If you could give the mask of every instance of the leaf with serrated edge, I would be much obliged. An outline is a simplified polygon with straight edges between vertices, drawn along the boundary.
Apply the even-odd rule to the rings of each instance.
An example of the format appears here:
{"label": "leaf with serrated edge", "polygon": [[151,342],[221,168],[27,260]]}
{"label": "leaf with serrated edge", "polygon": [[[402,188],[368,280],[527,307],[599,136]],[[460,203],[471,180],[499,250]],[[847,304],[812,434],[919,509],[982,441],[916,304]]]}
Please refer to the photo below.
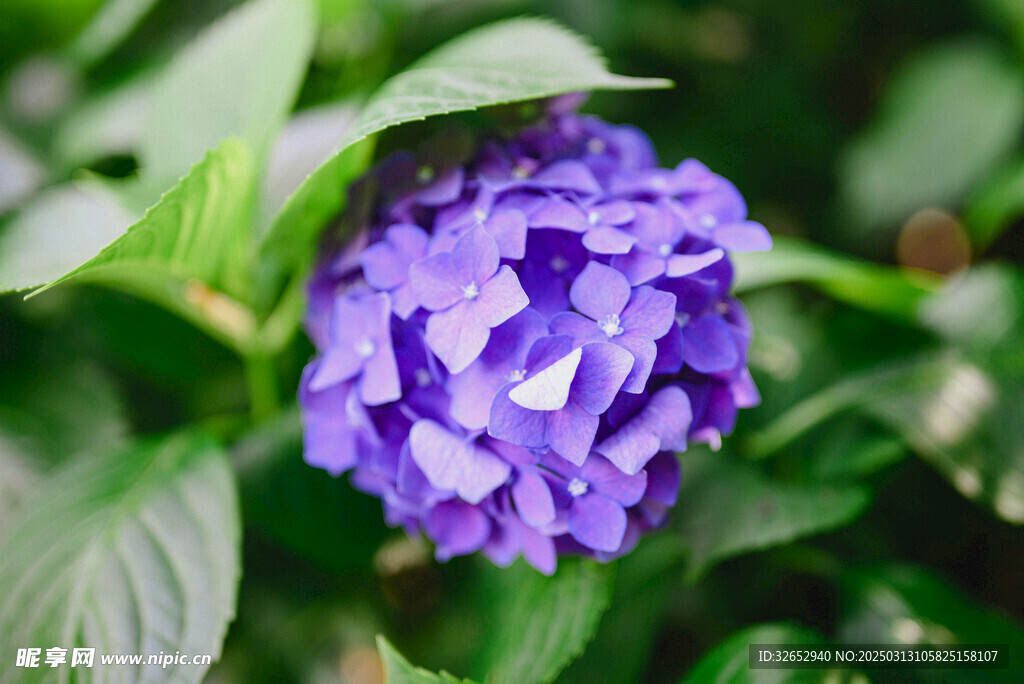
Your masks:
{"label": "leaf with serrated edge", "polygon": [[[21,513],[0,553],[0,643],[12,646],[50,648],[95,648],[97,666],[101,654],[166,653],[211,654],[215,660],[234,610],[240,570],[240,517],[233,475],[225,454],[209,438],[197,433],[182,433],[76,462],[52,477]],[[143,665],[122,674],[136,682],[199,682],[207,669],[197,665],[161,667]],[[7,668],[0,675],[0,683],[50,681],[51,668]],[[76,681],[101,680],[106,673],[99,668],[75,670]]]}
{"label": "leaf with serrated edge", "polygon": [[369,101],[333,156],[311,174],[288,200],[275,219],[264,247],[268,254],[297,263],[308,257],[307,249],[328,219],[342,208],[345,194],[340,190],[331,191],[324,186],[348,183],[362,168],[348,151],[354,144],[385,128],[438,115],[505,103],[549,97],[570,92],[603,89],[640,89],[670,87],[670,80],[626,77],[609,73],[599,52],[576,34],[549,20],[520,18],[500,22],[466,34],[447,43],[386,82]]}
{"label": "leaf with serrated edge", "polygon": [[422,668],[415,667],[404,658],[382,635],[378,635],[376,641],[385,672],[385,684],[474,684],[469,680],[461,680],[443,671],[439,674],[432,673]]}

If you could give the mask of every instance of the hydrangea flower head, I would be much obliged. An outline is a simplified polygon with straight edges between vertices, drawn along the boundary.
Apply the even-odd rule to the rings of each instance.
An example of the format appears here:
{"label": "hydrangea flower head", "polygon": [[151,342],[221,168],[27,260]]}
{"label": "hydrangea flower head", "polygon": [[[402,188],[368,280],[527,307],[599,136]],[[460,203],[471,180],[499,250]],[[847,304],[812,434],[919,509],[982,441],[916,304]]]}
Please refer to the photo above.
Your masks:
{"label": "hydrangea flower head", "polygon": [[733,428],[738,410],[760,400],[746,367],[751,328],[740,303],[728,295],[733,274],[727,253],[770,249],[772,240],[762,225],[748,220],[745,202],[732,184],[692,158],[671,169],[659,168],[650,142],[639,130],[576,114],[555,102],[545,120],[510,137],[485,138],[469,162],[436,167],[404,152],[383,161],[367,178],[380,189],[370,217],[344,249],[327,250],[311,281],[307,327],[318,351],[300,381],[307,462],[337,475],[350,470],[355,487],[382,498],[387,522],[433,539],[439,559],[481,551],[501,566],[521,555],[540,572],[554,573],[559,553],[577,553],[605,560],[627,553],[644,532],[663,524],[680,484],[676,453],[697,441],[717,445]]}

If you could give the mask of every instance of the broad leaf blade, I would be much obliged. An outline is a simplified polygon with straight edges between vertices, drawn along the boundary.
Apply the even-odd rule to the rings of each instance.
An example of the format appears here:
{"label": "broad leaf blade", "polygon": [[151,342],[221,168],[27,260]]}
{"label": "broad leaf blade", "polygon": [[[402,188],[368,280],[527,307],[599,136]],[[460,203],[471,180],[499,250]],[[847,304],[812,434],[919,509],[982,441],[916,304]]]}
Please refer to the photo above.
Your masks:
{"label": "broad leaf blade", "polygon": [[681,456],[682,482],[677,507],[673,513],[674,525],[691,552],[686,576],[689,581],[697,581],[714,564],[727,558],[784,544],[848,524],[864,511],[869,501],[869,494],[861,487],[793,484],[774,482],[766,478],[754,465],[740,462],[724,453],[713,453],[706,449],[691,449]]}
{"label": "broad leaf blade", "polygon": [[316,23],[309,0],[253,0],[230,12],[177,54],[153,94],[150,114],[138,154],[143,175],[158,191],[181,176],[210,149],[229,137],[239,138],[249,146],[258,160],[264,157],[293,103],[312,52]]}
{"label": "broad leaf blade", "polygon": [[[96,649],[97,667],[74,673],[83,681],[102,680],[107,673],[98,665],[100,654],[177,652],[218,656],[227,625],[233,615],[240,568],[240,523],[233,477],[224,453],[202,434],[179,434],[93,459],[78,461],[52,478],[26,508],[0,552],[0,644]],[[206,669],[196,665],[163,667],[142,665],[128,675],[135,682],[199,682]],[[51,669],[9,668],[0,674],[0,682],[49,681]]]}
{"label": "broad leaf blade", "polygon": [[666,87],[672,84],[664,79],[627,78],[609,73],[597,51],[577,35],[551,21],[525,18],[508,20],[470,32],[446,44],[385,83],[371,99],[347,133],[334,156],[312,173],[289,199],[275,219],[264,248],[277,258],[299,263],[309,258],[309,249],[318,232],[344,205],[344,188],[362,169],[367,150],[357,153],[348,152],[355,143],[386,128],[426,117],[517,101],[541,98],[571,92],[598,89],[636,89]]}
{"label": "broad leaf blade", "polygon": [[509,569],[501,571],[494,612],[496,622],[488,636],[488,649],[483,658],[483,667],[487,672],[486,681],[492,684],[506,683],[527,684],[554,681],[564,667],[582,652],[595,633],[602,615],[609,604],[614,573],[612,567],[584,559],[571,558],[561,560],[555,576],[547,577],[520,562]]}
{"label": "broad leaf blade", "polygon": [[377,639],[378,650],[385,670],[385,684],[461,684],[473,684],[468,680],[460,680],[445,672],[438,674],[413,666],[382,636],[378,634]]}

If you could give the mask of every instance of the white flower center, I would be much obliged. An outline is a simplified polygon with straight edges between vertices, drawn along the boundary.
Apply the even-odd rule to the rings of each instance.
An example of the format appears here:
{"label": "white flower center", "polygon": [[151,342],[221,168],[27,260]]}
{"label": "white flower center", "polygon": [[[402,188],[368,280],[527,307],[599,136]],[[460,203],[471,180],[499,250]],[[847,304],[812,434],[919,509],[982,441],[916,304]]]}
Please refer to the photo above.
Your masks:
{"label": "white flower center", "polygon": [[595,137],[588,140],[587,145],[587,150],[593,154],[602,154],[606,149],[606,145],[604,141]]}
{"label": "white flower center", "polygon": [[524,167],[518,165],[513,168],[512,175],[514,179],[521,180],[527,178],[529,175],[529,170]]}
{"label": "white flower center", "polygon": [[574,478],[567,484],[567,489],[571,496],[578,497],[587,493],[589,485],[587,482],[578,478]]}
{"label": "white flower center", "polygon": [[709,229],[714,228],[717,224],[717,218],[710,214],[702,214],[699,220],[702,226]]}
{"label": "white flower center", "polygon": [[479,208],[473,211],[473,218],[478,222],[482,222],[487,218],[487,214],[483,209],[479,209]]}
{"label": "white flower center", "polygon": [[471,301],[478,297],[480,290],[475,282],[471,282],[467,285],[462,287],[463,294],[465,299]]}
{"label": "white flower center", "polygon": [[434,179],[435,175],[435,170],[429,165],[423,165],[418,168],[416,174],[417,181],[422,184],[428,183]]}
{"label": "white flower center", "polygon": [[596,226],[600,221],[600,215],[596,212],[593,211],[588,213],[587,219],[590,226]]}
{"label": "white flower center", "polygon": [[598,321],[597,324],[600,329],[610,338],[622,334],[624,331],[620,324],[620,317],[616,314],[608,314],[603,321]]}
{"label": "white flower center", "polygon": [[563,273],[569,268],[569,261],[557,253],[549,262],[549,266],[554,273],[559,274]]}
{"label": "white flower center", "polygon": [[658,247],[658,252],[662,257],[666,258],[672,254],[673,250],[673,246],[669,243],[664,243]]}
{"label": "white flower center", "polygon": [[508,374],[507,379],[508,382],[519,382],[525,379],[527,373],[526,369],[519,369],[517,370],[513,370]]}
{"label": "white flower center", "polygon": [[368,338],[364,338],[356,343],[355,348],[356,353],[363,359],[367,359],[375,354],[376,347],[373,341]]}
{"label": "white flower center", "polygon": [[664,191],[667,187],[667,183],[665,179],[661,176],[655,176],[651,181],[651,186],[655,189],[660,191]]}
{"label": "white flower center", "polygon": [[432,377],[427,368],[422,367],[415,370],[415,381],[418,387],[428,387],[432,382]]}

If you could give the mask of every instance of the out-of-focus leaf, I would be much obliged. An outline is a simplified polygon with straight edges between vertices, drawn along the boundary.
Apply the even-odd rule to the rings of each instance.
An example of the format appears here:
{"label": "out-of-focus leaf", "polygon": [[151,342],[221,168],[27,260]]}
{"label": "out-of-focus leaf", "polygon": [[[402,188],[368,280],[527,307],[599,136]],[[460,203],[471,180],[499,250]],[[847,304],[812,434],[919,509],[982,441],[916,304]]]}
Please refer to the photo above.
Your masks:
{"label": "out-of-focus leaf", "polygon": [[924,297],[933,292],[939,284],[939,279],[927,273],[893,268],[841,255],[803,241],[791,238],[776,237],[771,252],[730,255],[737,272],[735,290],[741,292],[772,285],[795,282],[809,283],[840,301],[872,312],[905,320],[913,320],[918,306]]}
{"label": "out-of-focus leaf", "polygon": [[366,567],[387,533],[381,519],[380,502],[353,489],[344,478],[333,477],[324,470],[307,465],[302,458],[302,428],[297,411],[290,411],[259,427],[236,444],[232,450],[236,468],[240,475],[240,485],[247,522],[323,568],[347,570]]}
{"label": "out-of-focus leaf", "polygon": [[677,536],[670,533],[664,533],[644,539],[636,549],[618,561],[610,606],[601,619],[596,635],[582,655],[571,663],[558,677],[559,684],[590,684],[594,682],[631,682],[640,681],[643,669],[652,651],[654,641],[663,622],[658,618],[663,615],[671,592],[678,587],[678,568],[686,553]]}
{"label": "out-of-focus leaf", "polygon": [[753,464],[740,462],[724,453],[713,453],[705,448],[693,448],[680,456],[682,478],[679,501],[673,513],[673,525],[690,552],[685,579],[696,582],[716,563],[727,558],[784,544],[845,525],[864,511],[870,499],[867,489],[855,486],[789,484],[770,480]]}
{"label": "out-of-focus leaf", "polygon": [[907,448],[899,438],[891,435],[866,434],[864,419],[851,419],[825,429],[821,439],[816,441],[817,453],[807,467],[808,474],[819,480],[838,481],[861,478],[882,470],[904,459],[908,454]]}
{"label": "out-of-focus leaf", "polygon": [[91,181],[78,181],[46,190],[27,204],[7,222],[0,233],[0,292],[27,289],[59,278],[81,264],[121,234],[132,221],[132,217],[105,186]]}
{"label": "out-of-focus leaf", "polygon": [[302,80],[313,47],[316,25],[314,10],[308,0],[253,0],[234,10],[212,25],[176,55],[154,90],[150,114],[139,149],[140,165],[148,184],[161,189],[174,182],[209,150],[227,138],[239,138],[249,146],[259,166],[292,104]]}
{"label": "out-of-focus leaf", "polygon": [[[974,604],[941,579],[925,569],[891,563],[886,565],[848,570],[842,581],[842,601],[838,640],[849,643],[894,643],[943,645],[956,644],[1010,644],[1010,670],[956,670],[955,682],[972,682],[1019,681],[1019,665],[1024,657],[1024,633],[1020,626],[984,607]],[[951,681],[948,670],[919,670],[914,673],[918,681]]]}
{"label": "out-of-focus leaf", "polygon": [[39,188],[43,182],[45,175],[44,167],[35,159],[11,136],[0,127],[0,215],[16,206]]}
{"label": "out-of-focus leaf", "polygon": [[473,684],[468,680],[461,680],[443,671],[439,674],[432,673],[422,668],[415,667],[408,662],[382,635],[378,635],[377,640],[378,651],[383,662],[385,674],[385,684]]}
{"label": "out-of-focus leaf", "polygon": [[974,185],[993,169],[1017,141],[1024,119],[1024,80],[1015,64],[997,45],[975,41],[944,45],[913,57],[890,80],[874,124],[847,149],[839,168],[840,192],[844,210],[856,230],[851,235],[852,239],[878,229],[894,229],[915,211],[931,206],[949,207],[958,204]]}
{"label": "out-of-focus leaf", "polygon": [[[245,293],[245,264],[253,203],[254,173],[252,156],[243,143],[229,138],[211,152],[134,225],[90,259],[62,275],[43,260],[46,245],[60,241],[47,235],[35,230],[34,248],[44,253],[33,262],[5,254],[3,266],[20,267],[19,280],[3,282],[18,289],[45,280],[51,281],[32,295],[71,280],[104,283],[166,307],[228,344],[240,345],[252,335],[253,322],[247,309],[210,287],[220,287],[229,293]],[[44,224],[50,232],[61,227],[51,221]],[[79,248],[75,254],[80,260],[89,253]]]}
{"label": "out-of-focus leaf", "polygon": [[[27,453],[23,442],[8,434],[4,425],[0,422],[0,544],[5,537],[8,528],[15,513],[29,494],[35,487],[41,475],[41,465]],[[2,414],[0,414],[0,421],[4,420]]]}
{"label": "out-of-focus leaf", "polygon": [[546,577],[520,561],[510,568],[498,571],[501,575],[495,583],[492,613],[494,620],[481,661],[481,670],[487,672],[487,683],[539,684],[553,681],[566,666],[581,653],[597,631],[599,621],[609,603],[614,575],[612,566],[599,564],[589,559],[562,558],[554,576]]}
{"label": "out-of-focus leaf", "polygon": [[983,251],[989,246],[1017,219],[1024,215],[1024,160],[1019,160],[1005,169],[971,197],[964,215],[964,221],[977,252]]}
{"label": "out-of-focus leaf", "polygon": [[[44,488],[22,512],[0,552],[0,643],[95,648],[98,653],[210,653],[216,658],[234,609],[240,566],[240,526],[233,474],[223,451],[201,434],[179,434],[72,464],[45,483]],[[195,665],[162,667],[151,665],[125,669],[122,676],[131,681],[162,682],[199,682],[206,669]],[[3,668],[0,682],[50,682],[51,668]],[[82,681],[100,681],[106,673],[98,668],[81,670]]]}
{"label": "out-of-focus leaf", "polygon": [[523,18],[508,20],[467,33],[438,48],[387,82],[373,95],[339,145],[336,154],[311,174],[287,201],[274,220],[264,248],[276,257],[289,263],[302,263],[310,258],[310,249],[319,230],[343,207],[345,186],[362,168],[368,149],[352,146],[367,137],[386,128],[426,117],[505,103],[547,97],[570,92],[604,89],[634,89],[667,87],[672,84],[665,79],[631,78],[610,74],[597,50],[576,34],[549,20]]}
{"label": "out-of-focus leaf", "polygon": [[76,38],[65,50],[66,55],[83,69],[87,69],[102,59],[113,50],[131,33],[150,10],[156,5],[159,0],[107,0],[100,8]]}
{"label": "out-of-focus leaf", "polygon": [[785,684],[852,681],[853,676],[837,677],[836,671],[820,670],[801,670],[773,669],[753,670],[749,669],[749,646],[756,643],[781,645],[826,644],[826,640],[815,631],[799,625],[780,623],[751,626],[734,633],[710,650],[689,672],[681,684],[744,684],[748,683],[767,684]]}
{"label": "out-of-focus leaf", "polygon": [[108,156],[134,153],[141,137],[151,101],[153,86],[152,74],[147,71],[105,93],[95,96],[70,113],[59,125],[54,135],[53,150],[58,163],[69,169],[88,164],[103,157]]}

